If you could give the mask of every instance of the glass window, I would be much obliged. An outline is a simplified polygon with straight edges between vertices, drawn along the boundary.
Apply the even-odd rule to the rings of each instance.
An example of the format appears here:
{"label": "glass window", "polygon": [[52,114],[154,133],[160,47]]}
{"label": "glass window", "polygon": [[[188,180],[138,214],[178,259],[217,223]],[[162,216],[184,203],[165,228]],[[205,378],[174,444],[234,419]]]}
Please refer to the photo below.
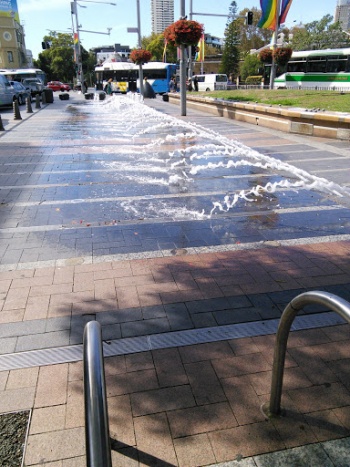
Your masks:
{"label": "glass window", "polygon": [[319,72],[321,73],[326,72],[326,57],[324,56],[314,56],[316,57],[311,57],[308,59],[307,66],[307,72]]}
{"label": "glass window", "polygon": [[287,68],[287,72],[305,72],[306,70],[306,60],[304,59],[299,60],[301,61],[292,61],[288,62]]}
{"label": "glass window", "polygon": [[328,58],[327,65],[327,71],[330,72],[334,73],[341,72],[345,72],[346,68],[347,61],[347,57],[341,56],[333,56]]}
{"label": "glass window", "polygon": [[8,51],[7,54],[8,61],[9,63],[14,61],[13,59],[13,55],[12,51]]}

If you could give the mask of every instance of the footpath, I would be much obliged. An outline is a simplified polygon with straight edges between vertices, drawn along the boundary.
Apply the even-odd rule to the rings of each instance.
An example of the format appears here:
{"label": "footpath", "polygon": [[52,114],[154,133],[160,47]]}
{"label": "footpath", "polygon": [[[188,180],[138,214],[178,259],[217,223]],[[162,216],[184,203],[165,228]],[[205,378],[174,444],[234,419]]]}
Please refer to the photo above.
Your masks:
{"label": "footpath", "polygon": [[[350,302],[350,248],[349,211],[344,209],[343,218],[347,223],[325,236],[302,237],[290,230],[284,239],[255,242],[248,224],[244,238],[248,241],[225,247],[201,246],[142,254],[135,250],[135,237],[130,242],[128,252],[120,256],[115,240],[102,233],[95,250],[77,256],[77,238],[82,239],[82,232],[65,231],[66,244],[57,249],[57,257],[50,256],[57,234],[53,227],[50,236],[50,214],[39,211],[42,200],[33,186],[43,184],[44,171],[53,171],[60,157],[70,160],[72,154],[81,157],[79,145],[88,132],[77,135],[74,128],[62,125],[57,137],[54,121],[63,121],[69,104],[87,105],[81,95],[73,94],[69,102],[57,100],[30,114],[22,113],[23,121],[13,122],[9,114],[1,114],[6,129],[0,136],[2,174],[1,193],[2,197],[0,235],[0,413],[28,412],[29,424],[25,447],[24,466],[81,467],[86,465],[85,446],[82,346],[84,325],[94,319],[101,324],[104,343],[106,382],[113,466],[250,467],[301,466],[350,467],[350,325],[321,305],[309,305],[298,314],[289,337],[282,397],[283,416],[269,419],[262,409],[270,397],[275,334],[282,311],[293,298],[306,291],[317,290],[333,293]],[[235,132],[248,145],[258,142],[262,146],[302,143],[277,133],[259,133],[251,126],[228,121],[223,131]],[[192,110],[188,117],[218,130],[222,123],[216,118]],[[157,99],[146,103],[165,114],[178,112],[178,107]],[[155,133],[143,135],[143,145],[151,144]],[[24,222],[30,216],[37,222],[37,231]],[[30,176],[23,178],[27,167],[34,168]],[[85,159],[80,158],[82,172],[86,172]],[[64,179],[65,191],[69,191],[70,179]],[[92,153],[97,143],[94,138],[90,144]],[[45,214],[46,227],[39,224]],[[82,112],[83,122],[91,118]],[[346,176],[347,167],[337,173]],[[46,184],[55,183],[47,176]]]}

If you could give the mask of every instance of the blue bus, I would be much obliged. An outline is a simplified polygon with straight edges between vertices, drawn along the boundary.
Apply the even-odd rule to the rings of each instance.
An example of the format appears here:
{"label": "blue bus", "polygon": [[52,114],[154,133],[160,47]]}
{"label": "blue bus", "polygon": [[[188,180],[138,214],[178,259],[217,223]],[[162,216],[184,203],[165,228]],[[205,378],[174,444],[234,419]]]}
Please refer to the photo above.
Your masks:
{"label": "blue bus", "polygon": [[[107,81],[112,77],[112,92],[117,93],[126,93],[130,91],[135,92],[139,89],[139,66],[129,62],[107,62],[95,67],[96,85],[96,89],[103,89]],[[176,75],[176,72],[178,67],[176,64],[172,64],[160,62],[150,62],[142,66],[143,72],[143,77],[147,79],[152,86],[156,94],[163,94],[169,91],[169,83],[171,78]]]}

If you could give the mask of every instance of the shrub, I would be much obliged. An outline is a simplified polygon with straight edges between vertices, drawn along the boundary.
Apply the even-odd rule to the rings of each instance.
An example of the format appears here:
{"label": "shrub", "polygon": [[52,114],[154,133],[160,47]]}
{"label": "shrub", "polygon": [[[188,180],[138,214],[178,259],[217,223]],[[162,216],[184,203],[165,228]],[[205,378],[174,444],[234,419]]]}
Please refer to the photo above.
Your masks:
{"label": "shrub", "polygon": [[273,52],[272,49],[268,48],[264,48],[266,49],[261,50],[258,55],[259,60],[263,63],[269,64],[272,63],[273,56]]}
{"label": "shrub", "polygon": [[276,63],[280,66],[284,66],[287,64],[291,57],[292,53],[292,49],[287,47],[279,47],[281,48],[276,48],[273,53],[273,57],[274,57]]}
{"label": "shrub", "polygon": [[263,79],[262,75],[257,75],[255,76],[248,76],[245,81],[245,84],[250,85],[261,85],[262,79]]}

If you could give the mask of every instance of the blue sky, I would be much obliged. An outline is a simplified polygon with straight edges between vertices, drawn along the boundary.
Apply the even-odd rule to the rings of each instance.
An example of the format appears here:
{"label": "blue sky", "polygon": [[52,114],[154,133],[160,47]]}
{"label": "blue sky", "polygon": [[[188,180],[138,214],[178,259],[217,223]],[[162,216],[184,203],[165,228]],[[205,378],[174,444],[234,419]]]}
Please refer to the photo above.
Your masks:
{"label": "blue sky", "polygon": [[[127,33],[127,27],[137,27],[136,0],[109,0],[118,6],[112,6],[108,4],[81,0],[78,10],[79,22],[84,30],[106,33],[108,28],[112,28],[110,36],[99,34],[81,32],[81,42],[85,49],[118,43],[132,47],[137,46],[137,33]],[[69,33],[72,26],[72,20],[70,10],[70,0],[17,0],[20,20],[25,27],[26,45],[32,52],[35,59],[41,51],[41,43],[44,35],[48,34],[50,30]],[[334,15],[337,0],[293,0],[286,22],[286,26],[291,26],[293,21],[305,23],[320,19],[327,14]],[[214,3],[213,0],[193,0],[193,12],[205,13],[227,14],[232,0],[221,0]],[[223,38],[226,21],[225,17],[194,16],[193,19],[203,23],[206,32]],[[141,20],[141,35],[150,35],[151,29],[150,0],[140,0]],[[236,0],[239,11],[245,8],[260,7],[260,0]],[[180,15],[180,0],[175,0],[175,21]],[[186,0],[186,13],[188,13],[190,1]]]}

